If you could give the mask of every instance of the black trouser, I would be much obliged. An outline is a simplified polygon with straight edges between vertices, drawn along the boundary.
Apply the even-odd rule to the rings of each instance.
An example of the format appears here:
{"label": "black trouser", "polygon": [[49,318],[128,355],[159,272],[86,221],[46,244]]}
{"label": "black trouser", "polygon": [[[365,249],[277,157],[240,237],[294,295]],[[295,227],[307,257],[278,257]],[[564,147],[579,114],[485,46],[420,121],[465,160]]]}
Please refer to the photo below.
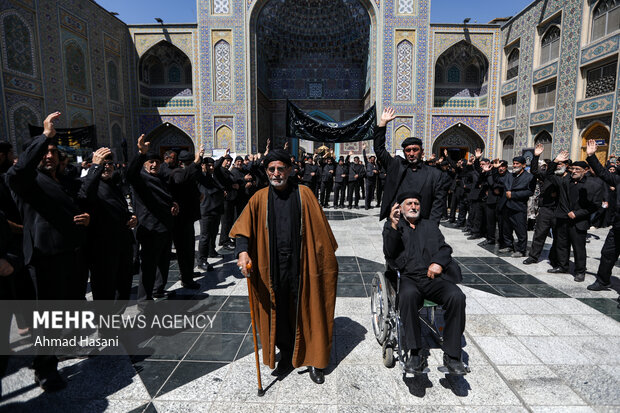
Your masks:
{"label": "black trouser", "polygon": [[468,193],[463,193],[459,200],[458,205],[459,212],[457,222],[458,226],[465,226],[466,224],[467,213],[468,213],[470,202],[469,204]]}
{"label": "black trouser", "polygon": [[556,247],[557,249],[557,257],[558,265],[563,271],[568,272],[569,268],[570,249],[572,245],[575,263],[575,274],[581,274],[586,272],[586,240],[587,230],[578,230],[575,225],[571,220],[562,218],[557,218],[556,223],[556,229],[553,235],[557,237]]}
{"label": "black trouser", "polygon": [[540,207],[536,218],[536,222],[531,246],[530,248],[529,257],[538,260],[543,249],[546,239],[549,234],[550,229],[554,227],[555,223],[554,210],[551,208],[542,206],[544,207]]}
{"label": "black trouser", "polygon": [[[35,277],[37,296],[37,300],[85,300],[82,285],[83,271],[83,253],[79,248],[73,251],[66,252],[50,256],[37,255],[32,259],[33,272]],[[45,376],[57,370],[58,358],[54,355],[39,355],[34,358],[32,366],[37,374]],[[42,331],[40,335],[50,338],[60,338],[62,331],[51,329]]]}
{"label": "black trouser", "polygon": [[616,223],[610,230],[607,236],[604,244],[601,250],[600,264],[597,273],[596,277],[600,284],[610,284],[611,273],[614,266],[620,255],[620,223]]}
{"label": "black trouser", "polygon": [[294,348],[296,320],[296,297],[295,293],[291,291],[291,277],[295,275],[290,273],[290,269],[294,267],[291,263],[292,255],[291,250],[279,249],[277,256],[278,262],[278,277],[277,290],[275,291],[276,311],[276,345],[280,350],[283,357],[291,358]]}
{"label": "black trouser", "polygon": [[[507,208],[504,208],[501,212],[503,231],[503,246],[508,247],[513,247],[516,252],[521,252],[526,255],[527,251],[527,216],[526,211],[518,211]],[[513,230],[517,238],[516,242],[514,242],[513,235]]]}
{"label": "black trouser", "polygon": [[199,258],[200,262],[205,262],[210,254],[216,252],[215,247],[215,242],[217,235],[220,222],[220,214],[213,213],[202,217],[201,216],[200,223],[199,254]]}
{"label": "black trouser", "polygon": [[482,201],[478,200],[470,200],[470,218],[471,224],[470,224],[472,235],[482,235],[483,231],[484,205]]}
{"label": "black trouser", "polygon": [[333,181],[331,178],[330,180],[321,182],[321,188],[320,195],[321,205],[324,207],[328,206],[329,202],[329,200],[332,190],[333,185]]}
{"label": "black trouser", "polygon": [[224,212],[221,218],[221,231],[220,235],[219,244],[221,246],[230,241],[229,235],[228,235],[236,218],[235,214],[236,212],[236,201],[224,200]]}
{"label": "black trouser", "polygon": [[462,197],[462,192],[456,191],[452,193],[452,196],[450,202],[450,208],[449,221],[453,223],[456,222],[456,212],[458,208],[460,200],[461,195]]}
{"label": "black trouser", "polygon": [[138,227],[137,238],[141,246],[141,273],[140,282],[138,290],[138,301],[152,300],[152,294],[164,292],[168,279],[172,240],[170,232],[160,232],[150,231],[142,227]]}
{"label": "black trouser", "polygon": [[176,251],[177,260],[179,267],[181,281],[184,283],[191,283],[193,280],[195,261],[195,236],[194,223],[190,218],[182,217],[178,217],[175,220],[172,235]]}
{"label": "black trouser", "polygon": [[348,183],[347,196],[348,207],[352,207],[353,203],[353,198],[354,200],[356,208],[357,207],[359,203],[360,195],[360,183],[357,179]]}
{"label": "black trouser", "polygon": [[443,349],[445,353],[454,358],[461,358],[461,338],[465,328],[465,317],[466,297],[457,285],[440,277],[430,279],[424,275],[416,277],[401,276],[399,296],[399,308],[402,330],[402,347],[404,351],[411,350],[418,350],[422,348],[421,331],[419,312],[423,305],[425,298],[441,305],[444,311],[445,327],[443,335]]}
{"label": "black trouser", "polygon": [[372,199],[373,199],[376,186],[376,177],[371,177],[373,178],[367,178],[365,183],[366,187],[365,208],[368,209],[370,208]]}
{"label": "black trouser", "polygon": [[485,204],[486,232],[486,239],[490,241],[496,241],[497,216],[497,204]]}
{"label": "black trouser", "polygon": [[380,177],[377,181],[377,189],[376,187],[377,195],[377,205],[375,206],[379,207],[381,205],[382,199],[383,191],[385,184],[385,179],[380,179]]}
{"label": "black trouser", "polygon": [[93,240],[89,248],[90,274],[91,288],[94,300],[120,300],[125,301],[129,301],[133,275],[133,235],[128,229],[127,231],[114,237],[114,239],[110,240],[101,239]]}
{"label": "black trouser", "polygon": [[347,186],[346,180],[342,182],[335,182],[334,187],[334,202],[333,204],[335,208],[337,206],[344,207],[345,197],[345,193]]}

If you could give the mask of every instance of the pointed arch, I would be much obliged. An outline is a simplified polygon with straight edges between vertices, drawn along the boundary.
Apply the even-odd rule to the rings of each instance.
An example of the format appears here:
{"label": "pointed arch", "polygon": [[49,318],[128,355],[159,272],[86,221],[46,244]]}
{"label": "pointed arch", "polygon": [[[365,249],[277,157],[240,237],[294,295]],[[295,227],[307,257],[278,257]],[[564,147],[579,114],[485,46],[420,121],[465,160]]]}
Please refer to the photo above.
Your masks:
{"label": "pointed arch", "polygon": [[68,88],[85,92],[88,90],[86,58],[86,54],[81,45],[75,39],[69,39],[64,44],[64,66]]}
{"label": "pointed arch", "polygon": [[435,138],[432,147],[432,153],[439,154],[442,148],[457,148],[461,150],[463,156],[474,152],[476,148],[485,149],[485,142],[481,135],[468,125],[462,122],[457,122],[457,123],[447,128]]}
{"label": "pointed arch", "polygon": [[396,101],[411,101],[413,98],[413,61],[414,49],[413,45],[410,41],[406,39],[397,44],[396,79]]}
{"label": "pointed arch", "polygon": [[397,149],[401,148],[401,145],[403,141],[407,138],[411,136],[411,130],[406,126],[401,126],[396,129],[394,133],[393,144],[393,149]]}
{"label": "pointed arch", "polygon": [[28,103],[18,103],[9,110],[9,121],[14,141],[13,141],[15,152],[21,152],[24,144],[26,142],[30,139],[29,125],[42,125],[42,121],[38,110],[37,110]]}
{"label": "pointed arch", "polygon": [[534,140],[534,145],[543,144],[544,150],[541,155],[540,159],[550,159],[552,155],[552,136],[547,130],[543,130],[537,134]]}
{"label": "pointed arch", "polygon": [[602,122],[597,120],[592,122],[583,130],[581,144],[581,160],[585,160],[586,156],[586,149],[587,141],[591,139],[597,140],[598,147],[596,155],[600,162],[604,165],[606,164],[608,155],[610,139],[610,127]]}
{"label": "pointed arch", "polygon": [[[149,85],[180,84],[184,73],[186,84],[191,84],[191,74],[187,80],[187,72],[191,73],[191,61],[185,52],[172,43],[166,40],[161,40],[153,45],[143,53],[139,60],[138,69],[140,80]],[[172,69],[172,77],[170,76]]]}
{"label": "pointed arch", "polygon": [[108,87],[109,91],[109,98],[114,101],[120,101],[120,92],[119,87],[120,87],[118,75],[118,69],[116,63],[110,59],[107,64]]}
{"label": "pointed arch", "polygon": [[226,125],[222,125],[216,130],[214,146],[215,148],[222,149],[233,148],[233,133],[231,128]]}

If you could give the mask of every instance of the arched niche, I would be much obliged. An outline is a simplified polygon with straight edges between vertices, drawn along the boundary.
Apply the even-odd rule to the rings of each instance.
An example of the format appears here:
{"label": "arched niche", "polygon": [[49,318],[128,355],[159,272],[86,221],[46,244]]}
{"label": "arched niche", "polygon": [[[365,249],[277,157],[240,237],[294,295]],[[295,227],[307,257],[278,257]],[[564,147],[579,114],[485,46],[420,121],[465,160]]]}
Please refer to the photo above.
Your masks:
{"label": "arched niche", "polygon": [[393,148],[396,150],[401,149],[402,142],[407,138],[411,136],[411,130],[406,126],[401,126],[396,129],[394,133],[393,144]]}
{"label": "arched niche", "polygon": [[544,130],[537,134],[534,140],[534,145],[543,144],[544,150],[539,159],[551,159],[552,153],[552,136],[548,131]]}
{"label": "arched niche", "polygon": [[225,125],[221,125],[216,131],[215,137],[214,148],[219,149],[233,149],[233,133],[231,128]]}
{"label": "arched niche", "polygon": [[195,152],[195,146],[190,136],[184,131],[172,123],[165,122],[148,133],[145,137],[146,141],[151,142],[151,149],[157,152],[161,155],[168,150],[174,150],[178,151],[183,150],[187,150],[191,152]]}
{"label": "arched niche", "polygon": [[448,128],[437,137],[434,142],[432,148],[432,153],[440,156],[446,148],[448,151],[450,157],[454,159],[464,158],[474,153],[476,148],[480,148],[484,150],[485,146],[484,140],[475,131],[465,124],[460,123]]}
{"label": "arched niche", "polygon": [[597,141],[598,148],[596,154],[597,157],[603,166],[606,164],[609,149],[610,133],[609,127],[601,122],[596,121],[589,125],[584,131],[582,135],[580,157],[582,161],[587,157],[586,150],[587,140],[593,139]]}

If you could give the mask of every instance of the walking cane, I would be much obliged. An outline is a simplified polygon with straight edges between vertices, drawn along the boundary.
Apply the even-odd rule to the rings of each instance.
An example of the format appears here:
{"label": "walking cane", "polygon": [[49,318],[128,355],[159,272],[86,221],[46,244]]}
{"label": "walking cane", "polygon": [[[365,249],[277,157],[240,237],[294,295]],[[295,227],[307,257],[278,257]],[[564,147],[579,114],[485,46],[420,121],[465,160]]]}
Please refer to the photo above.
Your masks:
{"label": "walking cane", "polygon": [[[252,289],[250,277],[248,275],[247,279],[248,287],[248,292],[250,309],[252,329],[253,336],[254,350],[256,364],[258,387],[257,396],[261,397],[265,394],[265,390],[262,387],[260,369],[257,340],[255,321],[253,302]],[[247,267],[248,272],[252,271],[251,270],[251,264],[248,264]]]}

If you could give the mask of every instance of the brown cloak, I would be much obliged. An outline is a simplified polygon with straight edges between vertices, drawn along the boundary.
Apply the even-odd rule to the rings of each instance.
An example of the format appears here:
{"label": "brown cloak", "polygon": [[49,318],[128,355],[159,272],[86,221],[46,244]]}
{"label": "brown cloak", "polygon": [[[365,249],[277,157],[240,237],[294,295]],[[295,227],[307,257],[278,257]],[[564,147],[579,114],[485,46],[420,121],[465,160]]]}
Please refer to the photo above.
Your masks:
{"label": "brown cloak", "polygon": [[[328,365],[331,348],[338,268],[335,252],[338,246],[327,220],[315,196],[309,188],[299,185],[299,192],[301,211],[301,228],[302,236],[300,258],[300,273],[295,342],[292,362],[295,367],[306,366],[324,368]],[[253,309],[263,351],[263,363],[275,369],[276,316],[275,311],[275,297],[270,277],[269,231],[267,226],[268,198],[269,188],[263,188],[252,197],[230,231],[230,237],[244,236],[249,238],[249,254],[252,261],[252,272],[251,277],[253,296]]]}

